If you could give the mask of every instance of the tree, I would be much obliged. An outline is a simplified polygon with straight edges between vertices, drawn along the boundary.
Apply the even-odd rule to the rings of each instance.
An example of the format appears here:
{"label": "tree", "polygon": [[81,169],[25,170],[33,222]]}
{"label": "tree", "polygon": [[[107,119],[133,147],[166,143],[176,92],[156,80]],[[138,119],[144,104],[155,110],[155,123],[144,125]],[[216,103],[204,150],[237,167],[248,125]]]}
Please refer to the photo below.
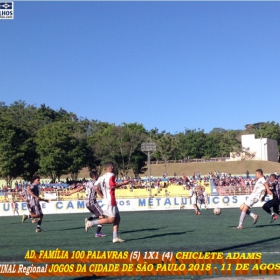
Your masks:
{"label": "tree", "polygon": [[204,158],[211,158],[218,157],[222,156],[220,152],[220,143],[222,136],[223,138],[223,133],[225,133],[225,130],[215,129],[214,128],[211,132],[206,135],[206,137],[204,145]]}
{"label": "tree", "polygon": [[87,139],[87,134],[88,122],[87,120],[83,120],[81,121],[74,121],[71,125],[72,131],[71,135],[73,136],[73,148],[69,153],[70,161],[70,165],[68,169],[68,173],[70,173],[72,179],[76,180],[79,172],[82,168],[87,167],[91,170],[94,166],[94,155],[93,151],[88,144]]}
{"label": "tree", "polygon": [[27,154],[25,148],[27,144],[28,136],[26,132],[20,128],[12,124],[6,120],[0,119],[0,176],[6,180],[7,185],[11,185],[12,180],[19,176],[22,176],[24,168],[27,162],[26,159]]}
{"label": "tree", "polygon": [[103,131],[99,131],[91,137],[91,143],[92,143],[94,152],[97,157],[103,163],[107,161],[112,161],[115,163],[117,171],[123,176],[127,176],[128,172],[131,168],[136,170],[140,163],[141,157],[136,158],[136,153],[140,151],[140,145],[146,137],[146,133],[144,127],[136,123],[129,124],[123,123],[121,126],[107,125]]}
{"label": "tree", "polygon": [[179,140],[180,154],[184,156],[185,159],[187,157],[191,159],[198,158],[202,158],[204,155],[204,147],[205,143],[206,135],[203,130],[195,130],[185,129],[184,133],[180,133],[179,136]]}
{"label": "tree", "polygon": [[73,134],[73,125],[69,122],[56,121],[58,122],[51,123],[47,125],[38,130],[36,138],[37,149],[36,149],[39,156],[39,164],[40,168],[39,170],[43,175],[48,176],[54,181],[57,179],[60,180],[61,175],[67,174],[73,162],[73,155],[72,151],[77,147],[77,142]]}
{"label": "tree", "polygon": [[236,139],[238,139],[239,131],[235,130],[227,130],[222,136],[219,143],[221,156],[226,157],[224,156],[228,157],[230,155],[230,151],[231,152],[237,151],[241,149],[241,143]]}
{"label": "tree", "polygon": [[160,136],[156,139],[152,140],[155,141],[156,145],[157,152],[162,160],[164,160],[165,164],[166,164],[169,159],[173,157],[174,157],[174,152],[176,148],[177,142],[177,138],[174,136],[168,133],[161,136]]}

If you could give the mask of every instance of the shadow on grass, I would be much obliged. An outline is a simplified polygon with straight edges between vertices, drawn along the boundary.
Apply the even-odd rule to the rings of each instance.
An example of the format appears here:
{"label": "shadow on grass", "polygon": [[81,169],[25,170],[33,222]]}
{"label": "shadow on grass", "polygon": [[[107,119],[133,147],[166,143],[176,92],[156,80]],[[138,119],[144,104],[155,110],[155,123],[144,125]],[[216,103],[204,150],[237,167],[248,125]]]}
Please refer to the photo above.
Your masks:
{"label": "shadow on grass", "polygon": [[[258,225],[254,226],[256,225],[251,226],[247,226],[242,229],[242,231],[246,230],[247,229],[257,228],[272,227],[280,227],[280,225],[278,224],[266,224],[264,225]],[[236,229],[237,226],[231,225],[233,226],[227,226],[230,228]]]}
{"label": "shadow on grass", "polygon": [[278,237],[266,239],[261,240],[253,242],[242,244],[226,247],[221,248],[212,250],[210,251],[214,252],[220,252],[229,251],[234,249],[246,247],[258,244],[260,244],[273,241],[274,240],[279,240],[280,238],[280,236]]}
{"label": "shadow on grass", "polygon": [[192,232],[194,231],[185,231],[183,232],[177,232],[165,233],[161,234],[151,235],[145,237],[132,239],[126,239],[126,243],[127,242],[135,240],[139,240],[148,239],[160,237],[170,236],[173,235],[171,236],[181,235]]}
{"label": "shadow on grass", "polygon": [[254,226],[257,228],[269,227],[273,226],[271,227],[279,227],[280,225],[278,224],[269,224],[265,225],[260,225]]}
{"label": "shadow on grass", "polygon": [[[68,220],[63,219],[65,220],[43,220],[44,223],[51,223],[60,222],[64,222]],[[84,221],[83,220],[83,222],[84,222]]]}
{"label": "shadow on grass", "polygon": [[119,231],[122,233],[131,233],[135,232],[150,231],[154,231],[162,229],[164,229],[164,227],[160,228],[146,228],[142,229],[144,228],[137,230],[123,231]]}
{"label": "shadow on grass", "polygon": [[69,228],[71,227],[63,229],[51,230],[44,230],[49,232],[56,231],[65,231],[79,229],[83,229],[86,227],[82,226],[84,227],[79,227]]}

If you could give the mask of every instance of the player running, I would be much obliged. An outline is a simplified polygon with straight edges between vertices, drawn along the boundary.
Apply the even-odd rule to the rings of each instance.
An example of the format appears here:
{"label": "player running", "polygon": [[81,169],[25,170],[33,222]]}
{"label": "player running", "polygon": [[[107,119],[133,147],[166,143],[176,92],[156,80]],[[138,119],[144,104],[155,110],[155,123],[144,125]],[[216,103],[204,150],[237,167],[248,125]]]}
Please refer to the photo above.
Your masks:
{"label": "player running", "polygon": [[191,202],[193,206],[193,207],[195,210],[195,214],[197,215],[201,215],[200,209],[198,208],[197,203],[197,191],[195,187],[190,189],[190,193],[189,198],[191,198]]}
{"label": "player running", "polygon": [[259,201],[264,194],[267,189],[267,193],[271,193],[269,189],[268,183],[266,181],[263,175],[263,173],[262,169],[257,169],[256,172],[257,181],[251,194],[247,200],[240,206],[241,213],[240,217],[239,224],[236,228],[237,229],[243,229],[242,225],[244,220],[246,216],[246,214],[252,217],[254,221],[253,223],[254,225],[257,221],[259,216],[249,211],[250,208]]}
{"label": "player running", "polygon": [[[98,179],[95,183],[95,189],[99,196],[103,197],[103,201],[104,205],[103,212],[104,215],[109,216],[106,218],[100,219],[87,222],[86,228],[89,228],[95,225],[113,224],[113,243],[124,242],[118,235],[118,231],[120,222],[120,216],[116,201],[115,194],[115,189],[120,187],[129,183],[129,181],[125,181],[121,183],[116,183],[115,176],[113,172],[114,168],[114,164],[111,162],[106,163],[106,173]],[[101,189],[102,193],[98,190]]]}
{"label": "player running", "polygon": [[205,210],[207,210],[208,206],[208,193],[207,193],[205,188],[203,188],[203,193],[205,205]]}
{"label": "player running", "polygon": [[[88,218],[85,218],[85,228],[86,232],[88,231],[87,222],[96,219],[101,218],[99,219],[104,218],[103,216],[103,212],[99,204],[96,199],[97,197],[97,193],[94,185],[98,178],[98,176],[97,172],[93,171],[91,171],[89,175],[90,175],[91,180],[90,181],[83,184],[81,183],[77,183],[77,188],[70,192],[66,194],[68,196],[74,193],[79,192],[83,190],[86,190],[86,206],[87,208],[93,215]],[[97,230],[95,236],[96,237],[103,237],[107,235],[102,234],[101,230],[102,226],[101,224],[97,226]]]}
{"label": "player running", "polygon": [[206,204],[204,195],[203,188],[201,187],[199,187],[197,193],[197,198],[198,198],[197,200],[199,204],[199,208],[202,209],[202,205],[204,205],[204,209],[206,210]]}
{"label": "player running", "polygon": [[18,204],[14,199],[12,199],[11,206],[11,208],[15,216],[15,212],[16,213],[19,215],[19,213],[18,209],[19,211]]}
{"label": "player running", "polygon": [[[269,191],[266,192],[262,199],[262,201],[263,201],[267,193],[271,196],[271,199],[263,205],[263,211],[264,209],[267,213],[271,215],[271,223],[278,219],[278,215],[275,214],[278,213],[279,205],[279,200],[278,196],[279,192],[278,193],[279,189],[278,181],[276,180],[276,176],[275,174],[271,174],[269,180]],[[272,207],[273,207],[273,212],[269,209]]]}
{"label": "player running", "polygon": [[45,200],[39,197],[39,192],[40,176],[36,175],[31,179],[31,184],[27,186],[26,193],[27,195],[26,200],[27,198],[27,203],[30,214],[28,215],[23,215],[22,220],[23,224],[25,220],[29,218],[38,218],[36,232],[42,232],[41,225],[43,217],[43,213],[41,208],[40,201],[50,202],[47,200]]}
{"label": "player running", "polygon": [[[30,206],[27,200],[27,189],[25,189],[27,188],[23,189],[21,193],[19,195],[26,203],[28,211],[29,211],[29,208],[30,210]],[[35,218],[31,218],[31,222],[34,223],[36,223],[36,219]],[[29,216],[31,213],[29,212]]]}

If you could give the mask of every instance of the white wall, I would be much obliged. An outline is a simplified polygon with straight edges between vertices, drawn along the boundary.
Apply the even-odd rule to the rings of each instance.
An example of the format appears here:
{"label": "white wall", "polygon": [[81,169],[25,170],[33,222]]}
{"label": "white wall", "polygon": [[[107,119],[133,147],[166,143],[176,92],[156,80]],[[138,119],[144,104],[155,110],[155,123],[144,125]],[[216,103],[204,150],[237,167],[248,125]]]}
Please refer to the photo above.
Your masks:
{"label": "white wall", "polygon": [[249,148],[248,152],[251,153],[255,152],[255,156],[254,160],[260,160],[277,162],[278,160],[278,149],[277,142],[278,141],[265,138],[261,138],[255,139],[255,135],[254,134],[251,134],[247,135],[242,135],[241,138],[242,143],[242,147],[246,149]]}

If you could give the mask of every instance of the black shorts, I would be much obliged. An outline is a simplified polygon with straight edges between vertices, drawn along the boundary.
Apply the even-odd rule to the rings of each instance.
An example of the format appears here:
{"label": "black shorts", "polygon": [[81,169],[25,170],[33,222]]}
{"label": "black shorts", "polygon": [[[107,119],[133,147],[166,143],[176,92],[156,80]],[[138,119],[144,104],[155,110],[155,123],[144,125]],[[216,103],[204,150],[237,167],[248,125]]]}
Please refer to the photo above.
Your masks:
{"label": "black shorts", "polygon": [[43,214],[40,203],[37,204],[33,206],[28,205],[28,209],[30,213],[31,212],[33,214],[39,215],[43,215]]}
{"label": "black shorts", "polygon": [[200,198],[199,200],[198,198],[198,203],[201,204],[205,204],[205,199],[204,198]]}
{"label": "black shorts", "polygon": [[97,202],[92,205],[86,205],[87,209],[97,217],[102,216],[103,214],[102,208],[100,206],[98,202]]}

